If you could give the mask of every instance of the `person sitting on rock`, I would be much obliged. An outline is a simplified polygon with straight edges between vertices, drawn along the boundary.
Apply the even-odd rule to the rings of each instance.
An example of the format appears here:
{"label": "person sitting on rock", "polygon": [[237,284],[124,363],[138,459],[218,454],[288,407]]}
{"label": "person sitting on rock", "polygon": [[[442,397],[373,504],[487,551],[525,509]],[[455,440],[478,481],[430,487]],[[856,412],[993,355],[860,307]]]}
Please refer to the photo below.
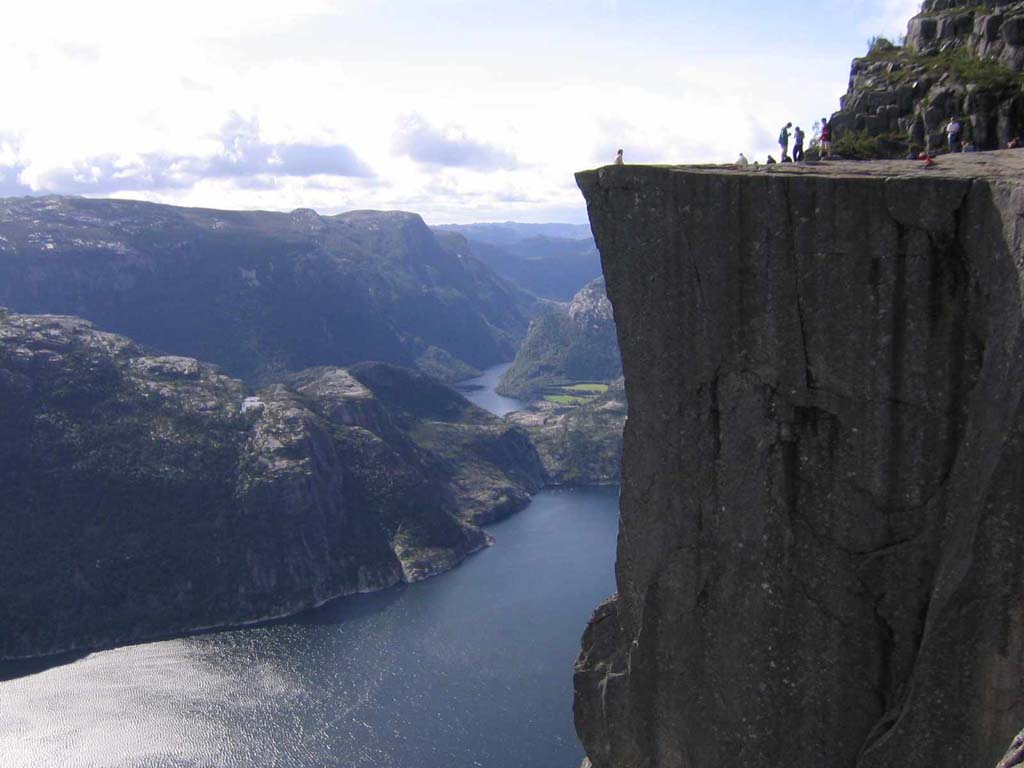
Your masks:
{"label": "person sitting on rock", "polygon": [[766,162],[766,165],[770,165],[777,164],[777,162],[774,158],[773,156],[769,155]]}
{"label": "person sitting on rock", "polygon": [[917,146],[911,144],[908,155],[906,158],[908,160],[917,160],[921,159],[921,152]]}
{"label": "person sitting on rock", "polygon": [[1021,141],[1020,137],[1014,137],[1009,140],[1007,147],[1009,149],[1016,149],[1021,147]]}
{"label": "person sitting on rock", "polygon": [[954,116],[950,120],[945,129],[947,136],[949,152],[953,153],[959,150],[960,144],[961,125]]}
{"label": "person sitting on rock", "polygon": [[783,153],[780,162],[783,163],[790,163],[793,161],[792,160],[787,154]]}
{"label": "person sitting on rock", "polygon": [[971,141],[965,141],[961,143],[961,152],[966,153],[971,153],[978,152],[977,146]]}
{"label": "person sitting on rock", "polygon": [[805,133],[798,125],[794,131],[793,135],[794,139],[793,155],[792,157],[793,161],[798,162],[803,161],[804,151],[804,147]]}
{"label": "person sitting on rock", "polygon": [[743,153],[740,153],[738,160],[736,162],[737,167],[749,167],[749,162]]}
{"label": "person sitting on rock", "polygon": [[624,164],[623,155],[623,150],[619,149],[615,158],[614,164],[620,166]]}
{"label": "person sitting on rock", "polygon": [[788,122],[781,130],[778,140],[782,156],[784,157],[788,154],[790,133],[789,135],[789,130],[792,126],[792,122]]}

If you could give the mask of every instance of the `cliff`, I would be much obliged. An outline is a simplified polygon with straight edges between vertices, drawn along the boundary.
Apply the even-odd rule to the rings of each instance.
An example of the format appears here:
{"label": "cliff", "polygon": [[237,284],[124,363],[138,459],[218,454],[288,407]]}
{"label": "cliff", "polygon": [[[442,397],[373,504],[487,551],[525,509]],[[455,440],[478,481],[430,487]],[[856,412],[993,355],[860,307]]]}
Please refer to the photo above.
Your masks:
{"label": "cliff", "polygon": [[946,147],[945,124],[956,115],[964,126],[963,139],[984,150],[1006,147],[1009,140],[1024,133],[1024,2],[980,3],[973,0],[926,0],[919,14],[909,22],[905,45],[901,47],[883,39],[876,39],[867,55],[852,63],[848,93],[842,100],[841,109],[831,117],[836,139],[835,150],[838,154],[857,157],[905,157],[909,146],[937,151]]}
{"label": "cliff", "polygon": [[1012,151],[942,159],[934,168],[902,163],[836,163],[755,173],[723,168],[610,167],[578,174],[602,259],[622,351],[627,398],[616,597],[598,610],[585,634],[575,676],[577,728],[594,768],[764,766],[862,768],[993,766],[1024,721],[1024,533],[1020,500],[1024,497],[1024,259],[1024,155]]}
{"label": "cliff", "polygon": [[307,367],[377,360],[421,369],[449,381],[473,375],[474,370],[510,360],[526,332],[538,300],[503,280],[469,254],[464,239],[441,243],[415,213],[358,211],[323,217],[308,209],[287,213],[224,211],[184,208],[131,201],[49,197],[0,199],[0,304],[20,312],[76,315],[152,347],[218,364],[234,377],[263,382]]}
{"label": "cliff", "polygon": [[592,281],[576,293],[566,310],[545,315],[531,322],[529,331],[512,364],[500,381],[498,392],[511,397],[530,399],[564,386],[579,383],[608,383],[621,376],[621,361],[616,339],[611,305],[607,299],[604,277]]}
{"label": "cliff", "polygon": [[[543,469],[527,437],[425,376],[384,364],[310,370],[252,394],[240,382],[195,359],[154,354],[122,336],[101,332],[75,317],[17,315],[0,309],[0,520],[0,660],[90,648],[286,615],[339,596],[426,578],[448,568],[489,543],[488,536],[474,524],[519,509],[544,481]],[[448,437],[442,450],[433,446],[439,433]]]}

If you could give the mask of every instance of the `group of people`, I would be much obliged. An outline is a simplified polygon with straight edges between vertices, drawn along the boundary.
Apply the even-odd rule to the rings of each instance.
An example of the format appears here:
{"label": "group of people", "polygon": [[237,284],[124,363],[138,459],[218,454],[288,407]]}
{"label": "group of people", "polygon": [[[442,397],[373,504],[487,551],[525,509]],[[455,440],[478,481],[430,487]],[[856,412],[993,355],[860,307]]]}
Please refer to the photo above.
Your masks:
{"label": "group of people", "polygon": [[[781,154],[781,160],[777,161],[771,154],[767,157],[766,165],[773,165],[779,163],[800,162],[804,160],[806,133],[798,126],[794,127],[791,121],[782,127],[778,138]],[[823,117],[820,124],[820,132],[818,138],[818,158],[823,159],[830,157],[832,148],[832,129],[828,119]],[[751,163],[742,152],[736,164],[741,167],[747,167]],[[790,141],[792,137],[792,154],[790,154]]]}
{"label": "group of people", "polygon": [[[781,130],[778,138],[781,154],[781,162],[801,162],[804,158],[804,151],[805,133],[798,125],[794,128],[790,121]],[[823,117],[820,122],[819,147],[819,158],[824,159],[830,156],[832,144],[832,135],[831,126],[827,118]],[[792,127],[793,151],[791,157],[789,153],[790,131]],[[775,161],[770,155],[767,163],[771,164]]]}

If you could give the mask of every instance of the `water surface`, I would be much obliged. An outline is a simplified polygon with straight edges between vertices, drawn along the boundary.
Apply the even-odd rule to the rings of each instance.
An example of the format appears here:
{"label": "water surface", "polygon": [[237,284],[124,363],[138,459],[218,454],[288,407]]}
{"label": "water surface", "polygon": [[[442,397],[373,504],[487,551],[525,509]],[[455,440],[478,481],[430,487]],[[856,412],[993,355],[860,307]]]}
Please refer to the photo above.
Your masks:
{"label": "water surface", "polygon": [[[614,590],[613,566],[617,528],[617,488],[543,491],[525,511],[489,528],[498,543],[452,571],[427,581],[365,596],[345,598],[301,616],[267,625],[123,648],[62,660],[0,665],[0,767],[5,768],[138,768],[350,766],[360,768],[576,768],[582,758],[571,717],[571,672],[581,633],[594,606]],[[492,392],[506,365],[492,368],[476,381],[466,397],[500,415],[523,405]]]}
{"label": "water surface", "polygon": [[576,768],[582,758],[571,719],[571,673],[580,635],[595,604],[613,591],[613,566],[617,518],[617,492],[613,489],[544,491],[526,511],[490,528],[498,543],[454,570],[432,580],[366,596],[346,598],[294,619],[265,626],[110,650],[0,683],[0,764],[6,768],[85,766],[350,766],[373,768]]}
{"label": "water surface", "polygon": [[514,398],[505,397],[496,393],[495,388],[504,374],[513,363],[504,363],[485,370],[481,376],[457,383],[456,387],[468,400],[500,417],[514,411],[522,410],[526,407],[526,403]]}

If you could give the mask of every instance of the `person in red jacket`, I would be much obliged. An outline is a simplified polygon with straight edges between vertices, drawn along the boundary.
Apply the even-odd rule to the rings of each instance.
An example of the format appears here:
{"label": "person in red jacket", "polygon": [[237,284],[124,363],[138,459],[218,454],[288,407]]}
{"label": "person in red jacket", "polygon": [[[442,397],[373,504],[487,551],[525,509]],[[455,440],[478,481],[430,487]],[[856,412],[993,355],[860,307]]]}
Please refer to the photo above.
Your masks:
{"label": "person in red jacket", "polygon": [[821,121],[820,148],[820,156],[823,160],[831,155],[832,138],[831,131],[831,127],[827,119],[823,117]]}

